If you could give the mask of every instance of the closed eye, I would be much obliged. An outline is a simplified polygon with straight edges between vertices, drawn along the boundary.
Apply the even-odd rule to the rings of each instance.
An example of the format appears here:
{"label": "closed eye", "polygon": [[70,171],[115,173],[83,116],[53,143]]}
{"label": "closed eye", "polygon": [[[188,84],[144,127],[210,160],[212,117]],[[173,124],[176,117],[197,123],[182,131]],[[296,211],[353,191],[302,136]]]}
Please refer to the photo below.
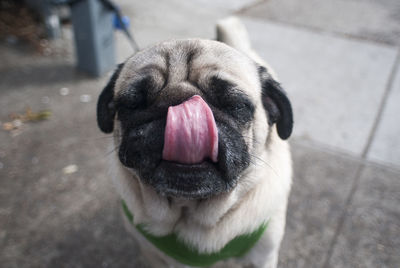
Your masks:
{"label": "closed eye", "polygon": [[250,102],[246,96],[240,94],[240,95],[235,94],[235,96],[231,96],[224,101],[222,105],[223,105],[223,110],[225,110],[240,123],[244,124],[252,120],[254,116],[254,112],[255,110],[254,105]]}
{"label": "closed eye", "polygon": [[227,113],[240,123],[244,124],[252,120],[254,116],[255,108],[248,96],[242,91],[233,83],[221,78],[217,76],[210,78],[209,87],[211,94],[215,95],[215,98],[212,98],[212,103],[223,111]]}
{"label": "closed eye", "polygon": [[121,90],[117,95],[114,100],[116,109],[118,111],[129,110],[133,110],[143,108],[147,106],[147,99],[148,93],[152,88],[152,78],[148,76],[134,82],[126,89]]}

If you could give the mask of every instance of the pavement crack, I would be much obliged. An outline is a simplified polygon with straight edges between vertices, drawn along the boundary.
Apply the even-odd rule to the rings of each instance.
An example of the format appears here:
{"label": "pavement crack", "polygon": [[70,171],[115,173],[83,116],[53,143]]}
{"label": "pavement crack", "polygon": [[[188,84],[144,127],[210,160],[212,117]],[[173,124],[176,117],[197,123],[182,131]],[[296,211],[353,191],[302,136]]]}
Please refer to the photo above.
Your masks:
{"label": "pavement crack", "polygon": [[233,14],[238,15],[239,15],[247,11],[248,10],[258,6],[264,3],[265,2],[269,1],[267,0],[259,0],[255,1],[244,6],[233,12]]}
{"label": "pavement crack", "polygon": [[386,105],[389,96],[392,89],[396,74],[400,64],[400,50],[399,48],[391,71],[388,78],[384,93],[381,100],[373,125],[368,137],[367,142],[361,156],[362,161],[358,168],[354,177],[350,192],[346,200],[344,208],[342,213],[338,221],[338,224],[335,230],[334,235],[328,249],[327,255],[324,263],[322,267],[325,268],[329,268],[330,260],[332,256],[340,234],[342,230],[348,215],[348,211],[350,206],[353,201],[355,194],[357,190],[362,173],[367,164],[367,156],[371,146],[376,133]]}
{"label": "pavement crack", "polygon": [[353,200],[355,193],[357,189],[360,178],[363,170],[366,165],[365,163],[361,163],[359,166],[353,179],[353,183],[352,184],[351,189],[347,198],[345,204],[343,211],[338,221],[338,224],[335,230],[334,235],[328,249],[327,256],[324,263],[323,268],[327,268],[329,267],[329,263],[338,239],[338,237],[341,232],[345,222],[348,212],[349,207]]}
{"label": "pavement crack", "polygon": [[365,160],[372,144],[374,138],[380,122],[389,96],[392,89],[396,74],[400,64],[400,50],[399,48],[392,68],[390,75],[389,73],[389,76],[388,81],[385,87],[385,90],[378,109],[378,112],[374,121],[372,128],[368,137],[367,142],[361,156]]}

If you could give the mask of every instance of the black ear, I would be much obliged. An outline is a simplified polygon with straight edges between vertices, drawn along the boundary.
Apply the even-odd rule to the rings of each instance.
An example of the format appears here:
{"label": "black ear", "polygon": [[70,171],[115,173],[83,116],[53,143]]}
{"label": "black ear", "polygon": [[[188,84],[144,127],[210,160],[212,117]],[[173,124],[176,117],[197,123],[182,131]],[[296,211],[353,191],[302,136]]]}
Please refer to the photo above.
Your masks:
{"label": "black ear", "polygon": [[97,107],[97,122],[99,127],[103,132],[107,133],[111,133],[113,130],[114,119],[116,112],[113,101],[115,83],[118,77],[123,66],[123,64],[119,64],[112,76],[100,95],[98,100]]}
{"label": "black ear", "polygon": [[279,137],[284,140],[288,138],[291,135],[293,127],[293,116],[291,104],[284,91],[281,87],[279,83],[272,78],[268,73],[265,67],[260,66],[259,69],[262,87],[262,102],[264,106],[268,113],[268,122],[270,125],[277,124],[277,129]]}

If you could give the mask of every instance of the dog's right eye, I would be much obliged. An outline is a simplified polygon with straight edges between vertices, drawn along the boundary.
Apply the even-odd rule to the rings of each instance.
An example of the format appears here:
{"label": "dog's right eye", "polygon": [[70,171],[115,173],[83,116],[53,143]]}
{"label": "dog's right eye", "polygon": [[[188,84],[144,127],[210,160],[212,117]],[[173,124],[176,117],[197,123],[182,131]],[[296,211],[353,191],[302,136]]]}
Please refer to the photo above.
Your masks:
{"label": "dog's right eye", "polygon": [[127,101],[125,98],[124,101],[117,101],[116,104],[116,108],[117,116],[120,121],[123,121],[130,120],[134,114],[141,110],[143,110],[146,106],[146,102],[143,100],[138,98],[134,101]]}
{"label": "dog's right eye", "polygon": [[118,113],[123,113],[128,111],[131,112],[138,109],[145,108],[147,105],[147,100],[148,88],[151,87],[151,80],[148,76],[144,78],[139,80],[133,83],[126,89],[120,91],[115,99],[115,107]]}
{"label": "dog's right eye", "polygon": [[136,105],[128,105],[124,104],[122,105],[117,105],[117,112],[120,113],[131,112],[137,109],[138,106]]}
{"label": "dog's right eye", "polygon": [[136,110],[140,108],[145,106],[145,102],[140,100],[138,101],[126,101],[128,100],[121,101],[117,100],[115,106],[117,112],[124,112]]}

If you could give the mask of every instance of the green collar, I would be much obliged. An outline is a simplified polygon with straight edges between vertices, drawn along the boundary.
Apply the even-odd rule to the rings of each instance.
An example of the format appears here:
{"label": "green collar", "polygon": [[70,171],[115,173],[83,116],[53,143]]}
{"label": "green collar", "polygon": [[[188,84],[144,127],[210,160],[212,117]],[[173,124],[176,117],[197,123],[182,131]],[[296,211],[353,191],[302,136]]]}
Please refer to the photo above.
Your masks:
{"label": "green collar", "polygon": [[[140,233],[144,236],[156,247],[167,255],[183,264],[196,267],[203,267],[210,266],[219,261],[234,257],[240,257],[246,254],[256,243],[259,240],[266,229],[269,222],[263,224],[256,230],[252,233],[238,236],[232,240],[223,248],[218,252],[209,254],[203,253],[199,253],[194,249],[188,246],[179,240],[176,234],[173,233],[165,236],[155,236],[144,230],[143,225],[140,224],[135,226]],[[122,204],[123,210],[129,221],[133,224],[133,215],[129,210],[124,200],[122,200]]]}

